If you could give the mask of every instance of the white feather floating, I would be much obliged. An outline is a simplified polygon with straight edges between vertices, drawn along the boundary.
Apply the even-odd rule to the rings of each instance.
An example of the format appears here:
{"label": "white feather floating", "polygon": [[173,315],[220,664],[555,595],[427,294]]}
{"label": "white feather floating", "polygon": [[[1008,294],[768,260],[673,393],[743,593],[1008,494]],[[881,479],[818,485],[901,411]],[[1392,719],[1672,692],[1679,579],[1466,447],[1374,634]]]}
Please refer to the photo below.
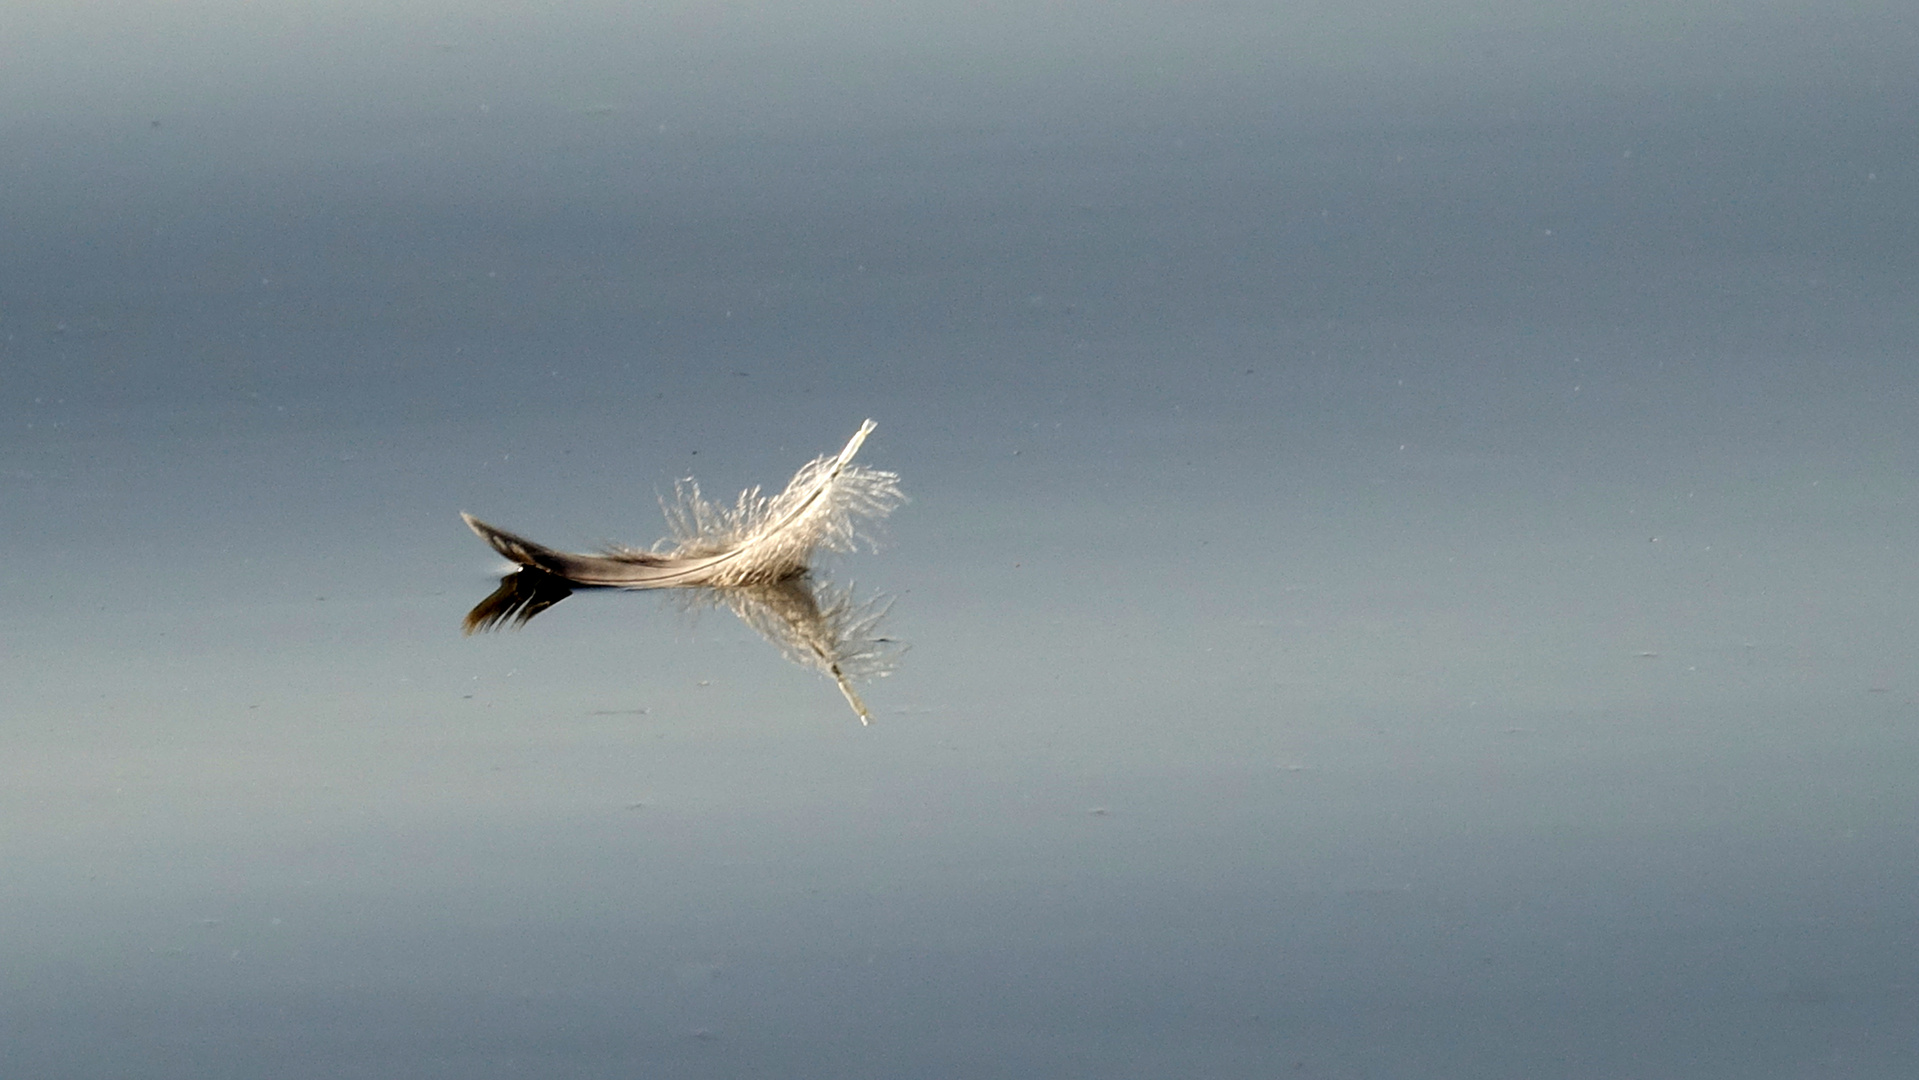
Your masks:
{"label": "white feather floating", "polygon": [[677,485],[673,504],[662,503],[674,540],[665,550],[644,550],[616,547],[599,554],[566,553],[539,545],[461,513],[468,526],[499,553],[515,562],[579,584],[637,589],[761,585],[787,580],[804,573],[816,549],[851,551],[862,537],[860,520],[883,518],[904,500],[897,474],[852,464],[852,459],[876,425],[869,418],[835,458],[822,456],[802,467],[783,491],[768,498],[757,487],[742,493],[732,508],[707,503],[691,479]]}

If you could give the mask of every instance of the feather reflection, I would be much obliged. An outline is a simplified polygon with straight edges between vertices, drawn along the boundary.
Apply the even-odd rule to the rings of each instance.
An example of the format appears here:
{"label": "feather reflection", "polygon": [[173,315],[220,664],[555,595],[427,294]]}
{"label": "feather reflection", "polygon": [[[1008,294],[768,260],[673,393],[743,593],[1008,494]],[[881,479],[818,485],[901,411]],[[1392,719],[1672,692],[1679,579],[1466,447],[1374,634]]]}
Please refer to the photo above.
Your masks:
{"label": "feather reflection", "polygon": [[463,631],[466,635],[495,630],[508,623],[516,629],[571,594],[574,587],[564,579],[534,568],[526,568],[503,577],[498,588],[474,607],[463,619]]}
{"label": "feather reflection", "polygon": [[[687,610],[725,606],[791,662],[819,672],[832,679],[863,725],[871,722],[871,712],[857,691],[855,683],[890,674],[907,646],[882,634],[880,627],[890,609],[893,597],[881,593],[859,599],[852,588],[815,580],[808,574],[769,584],[684,590],[680,595]],[[475,606],[463,619],[463,632],[468,635],[521,626],[570,595],[577,587],[561,577],[528,567],[502,578],[499,587]]]}

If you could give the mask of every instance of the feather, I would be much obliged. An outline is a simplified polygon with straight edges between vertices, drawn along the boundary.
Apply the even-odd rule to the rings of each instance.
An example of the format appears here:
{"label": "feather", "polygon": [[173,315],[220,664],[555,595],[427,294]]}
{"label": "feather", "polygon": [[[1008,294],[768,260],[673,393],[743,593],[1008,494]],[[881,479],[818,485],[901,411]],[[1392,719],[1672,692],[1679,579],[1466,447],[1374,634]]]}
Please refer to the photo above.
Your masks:
{"label": "feather", "polygon": [[904,500],[895,473],[851,464],[854,456],[876,425],[868,419],[837,456],[822,456],[802,467],[785,489],[769,498],[757,487],[742,493],[731,508],[706,502],[690,478],[676,485],[674,502],[662,504],[674,537],[666,550],[643,550],[614,546],[598,554],[574,554],[550,549],[461,513],[468,526],[499,553],[517,563],[578,584],[641,589],[708,586],[727,587],[778,583],[803,574],[816,549],[851,551],[863,537],[861,519],[881,519]]}

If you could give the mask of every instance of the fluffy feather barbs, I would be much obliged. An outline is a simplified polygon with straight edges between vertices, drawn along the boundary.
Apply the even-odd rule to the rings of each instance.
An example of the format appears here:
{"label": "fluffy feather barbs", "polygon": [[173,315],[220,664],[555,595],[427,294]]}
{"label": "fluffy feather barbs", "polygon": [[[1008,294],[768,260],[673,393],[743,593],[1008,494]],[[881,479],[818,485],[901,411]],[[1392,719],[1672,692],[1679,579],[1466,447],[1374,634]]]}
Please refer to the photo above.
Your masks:
{"label": "fluffy feather barbs", "polygon": [[719,587],[770,584],[803,574],[816,550],[849,551],[863,538],[862,524],[884,517],[905,500],[895,473],[852,464],[852,460],[876,424],[868,419],[837,456],[823,456],[803,466],[783,491],[768,497],[758,487],[742,493],[732,508],[708,503],[690,478],[676,485],[675,499],[662,505],[673,537],[649,551],[616,547],[597,555],[567,553],[546,548],[462,514],[470,528],[506,558],[579,584],[632,588]]}

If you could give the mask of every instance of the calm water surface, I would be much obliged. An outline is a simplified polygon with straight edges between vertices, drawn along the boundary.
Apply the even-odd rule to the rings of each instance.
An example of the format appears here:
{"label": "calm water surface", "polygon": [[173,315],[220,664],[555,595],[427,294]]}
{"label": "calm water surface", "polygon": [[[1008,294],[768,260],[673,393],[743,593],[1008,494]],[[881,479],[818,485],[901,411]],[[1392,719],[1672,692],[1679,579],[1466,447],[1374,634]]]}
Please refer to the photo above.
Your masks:
{"label": "calm water surface", "polygon": [[[1393,8],[1269,14],[1249,5],[872,14],[839,7],[421,11],[219,5],[14,13],[0,53],[0,681],[0,1072],[37,1077],[1910,1077],[1919,1066],[1919,572],[1915,37],[1888,6],[1577,10]],[[460,622],[504,572],[459,511],[573,550],[664,535],[656,498],[690,475],[712,495],[784,480],[875,418],[862,460],[901,472],[909,496],[875,551],[823,561],[819,580],[893,598],[882,633],[908,647],[891,674],[861,685],[874,725],[723,608],[652,594],[577,592],[520,629],[465,637]]]}

